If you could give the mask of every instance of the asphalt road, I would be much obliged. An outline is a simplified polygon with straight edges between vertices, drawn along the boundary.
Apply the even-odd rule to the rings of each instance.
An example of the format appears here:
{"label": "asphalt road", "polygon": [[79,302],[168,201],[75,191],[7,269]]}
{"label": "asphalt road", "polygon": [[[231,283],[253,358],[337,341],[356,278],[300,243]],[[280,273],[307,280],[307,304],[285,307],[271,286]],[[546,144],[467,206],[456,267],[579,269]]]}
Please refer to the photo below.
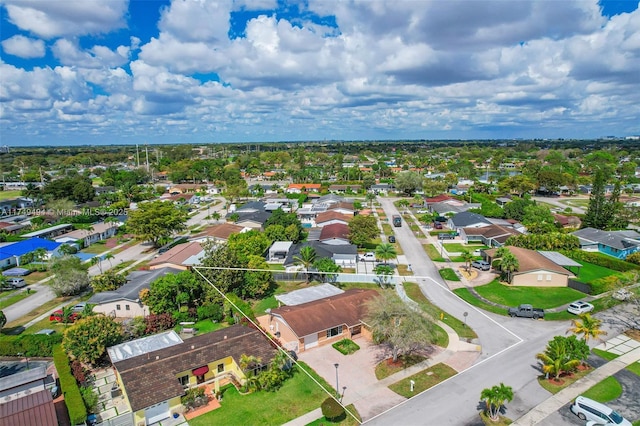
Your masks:
{"label": "asphalt road", "polygon": [[[576,206],[561,202],[560,200],[571,201],[571,197],[567,198],[549,197],[541,197],[535,196],[537,197],[532,197],[533,200],[542,202],[543,203],[550,204],[559,208],[563,210],[569,207],[571,208],[573,213],[580,214],[584,214],[587,212],[584,208]],[[572,199],[585,199],[584,197],[576,197]]]}
{"label": "asphalt road", "polygon": [[[394,228],[397,239],[414,271],[423,292],[430,300],[450,314],[462,319],[464,312],[468,312],[467,322],[477,334],[482,353],[476,364],[469,369],[367,422],[373,425],[472,425],[479,424],[479,396],[482,390],[502,382],[514,389],[515,399],[507,405],[507,416],[515,420],[551,395],[537,384],[539,372],[535,354],[542,351],[549,340],[556,335],[564,335],[570,324],[565,321],[552,322],[504,317],[480,311],[456,296],[449,290],[439,275],[436,267],[426,254],[416,237],[404,221],[402,228]],[[397,212],[392,199],[379,199],[388,217]]]}
{"label": "asphalt road", "polygon": [[[55,298],[55,295],[46,283],[35,284],[30,286],[36,293],[2,310],[7,318],[7,323],[20,318],[38,307]],[[90,276],[97,275],[123,262],[145,260],[152,257],[156,254],[156,250],[151,250],[151,246],[147,243],[141,243],[133,246],[114,255],[114,258],[109,261],[102,261],[102,272],[98,265],[91,266],[88,271]],[[209,209],[205,208],[201,211],[199,211],[189,218],[187,222],[187,227],[204,223],[215,223],[212,220],[208,221],[205,218],[211,213],[222,210],[224,206],[224,198],[216,198],[223,201]]]}

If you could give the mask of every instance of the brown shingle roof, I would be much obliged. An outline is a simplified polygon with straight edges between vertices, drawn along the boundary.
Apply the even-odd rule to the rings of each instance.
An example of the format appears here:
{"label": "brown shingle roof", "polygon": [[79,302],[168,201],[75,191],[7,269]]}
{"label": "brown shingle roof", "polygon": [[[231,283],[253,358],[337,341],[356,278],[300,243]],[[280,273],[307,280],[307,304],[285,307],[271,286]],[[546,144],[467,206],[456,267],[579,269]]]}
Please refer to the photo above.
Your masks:
{"label": "brown shingle roof", "polygon": [[133,412],[184,394],[184,391],[176,375],[181,372],[191,370],[230,356],[237,362],[242,354],[252,355],[261,358],[262,362],[266,364],[274,357],[276,350],[264,336],[261,332],[251,327],[240,325],[235,325],[227,328],[193,337],[180,344],[115,363],[114,366],[119,373],[126,391]]}
{"label": "brown shingle roof", "polygon": [[297,336],[301,337],[320,332],[341,325],[354,326],[360,324],[366,313],[366,306],[365,302],[378,295],[377,291],[371,289],[367,290],[361,289],[350,289],[341,294],[294,306],[285,306],[271,310],[272,314],[282,317]]}
{"label": "brown shingle roof", "polygon": [[[550,260],[536,251],[513,246],[505,246],[518,260],[519,265],[518,270],[514,275],[541,270],[550,271],[569,276],[573,276],[574,274]],[[489,249],[484,251],[489,257],[493,258],[498,249]]]}
{"label": "brown shingle roof", "polygon": [[196,242],[190,242],[185,244],[180,244],[175,246],[166,252],[149,262],[149,266],[152,266],[165,263],[171,263],[177,265],[182,265],[183,262],[189,258],[201,252],[203,249],[200,243]]}
{"label": "brown shingle roof", "polygon": [[342,209],[348,210],[355,211],[354,204],[349,202],[339,202],[329,206],[327,210],[331,210]]}
{"label": "brown shingle roof", "polygon": [[502,236],[506,236],[507,238],[512,235],[521,235],[515,229],[494,224],[485,227],[475,228],[463,228],[465,234],[470,235],[481,235],[487,238],[494,238]]}
{"label": "brown shingle roof", "polygon": [[350,231],[349,226],[341,223],[335,223],[322,227],[320,234],[320,241],[331,239],[341,239],[348,240]]}
{"label": "brown shingle roof", "polygon": [[198,236],[208,236],[219,239],[223,240],[227,240],[230,235],[241,232],[245,227],[237,225],[230,223],[225,223],[216,225],[206,228],[203,233]]}
{"label": "brown shingle roof", "polygon": [[347,223],[353,218],[353,216],[330,210],[318,214],[316,218],[316,224],[319,224],[333,220],[339,220],[343,221]]}
{"label": "brown shingle roof", "polygon": [[15,398],[5,403],[0,404],[0,426],[31,426],[35,425],[42,426],[58,426],[58,421],[56,415],[55,408],[50,391],[46,389],[41,391],[23,396],[19,398]]}

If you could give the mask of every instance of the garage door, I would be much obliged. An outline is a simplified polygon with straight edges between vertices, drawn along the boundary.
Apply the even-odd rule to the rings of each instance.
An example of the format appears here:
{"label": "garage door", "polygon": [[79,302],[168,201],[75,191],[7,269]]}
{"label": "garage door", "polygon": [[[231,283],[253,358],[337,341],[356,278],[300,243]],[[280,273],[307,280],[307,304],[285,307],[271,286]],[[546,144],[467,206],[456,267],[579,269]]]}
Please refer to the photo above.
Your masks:
{"label": "garage door", "polygon": [[318,346],[318,334],[315,334],[311,335],[305,336],[304,341],[305,345],[305,349],[309,349]]}
{"label": "garage door", "polygon": [[164,403],[157,404],[150,407],[145,410],[146,424],[149,425],[170,417],[169,405],[168,402],[162,402]]}

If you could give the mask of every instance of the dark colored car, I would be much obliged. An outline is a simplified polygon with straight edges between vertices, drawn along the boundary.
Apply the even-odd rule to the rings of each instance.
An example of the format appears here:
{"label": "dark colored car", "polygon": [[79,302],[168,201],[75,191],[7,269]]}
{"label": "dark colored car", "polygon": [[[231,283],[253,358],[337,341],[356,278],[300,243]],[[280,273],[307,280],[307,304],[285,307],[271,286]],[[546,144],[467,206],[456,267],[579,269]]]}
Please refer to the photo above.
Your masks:
{"label": "dark colored car", "polygon": [[443,227],[441,223],[439,222],[434,222],[434,229],[443,229]]}
{"label": "dark colored car", "polygon": [[390,235],[388,239],[389,243],[396,243],[396,240],[395,236],[392,235],[391,237]]}

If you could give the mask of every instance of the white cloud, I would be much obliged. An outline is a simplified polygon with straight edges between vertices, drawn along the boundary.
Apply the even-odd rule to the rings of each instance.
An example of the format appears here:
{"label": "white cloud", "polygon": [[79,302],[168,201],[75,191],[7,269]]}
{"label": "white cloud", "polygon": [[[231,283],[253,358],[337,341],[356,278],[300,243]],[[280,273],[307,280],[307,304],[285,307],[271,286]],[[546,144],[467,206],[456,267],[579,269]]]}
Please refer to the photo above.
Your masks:
{"label": "white cloud", "polygon": [[39,58],[45,56],[45,45],[43,41],[26,37],[21,35],[16,35],[12,37],[4,40],[1,43],[4,51],[8,54],[28,59],[29,58]]}
{"label": "white cloud", "polygon": [[38,0],[4,0],[5,5],[10,21],[21,29],[32,33],[44,38],[49,38],[72,35],[99,34],[125,27],[125,16],[128,6],[128,0],[70,0],[60,1]]}

